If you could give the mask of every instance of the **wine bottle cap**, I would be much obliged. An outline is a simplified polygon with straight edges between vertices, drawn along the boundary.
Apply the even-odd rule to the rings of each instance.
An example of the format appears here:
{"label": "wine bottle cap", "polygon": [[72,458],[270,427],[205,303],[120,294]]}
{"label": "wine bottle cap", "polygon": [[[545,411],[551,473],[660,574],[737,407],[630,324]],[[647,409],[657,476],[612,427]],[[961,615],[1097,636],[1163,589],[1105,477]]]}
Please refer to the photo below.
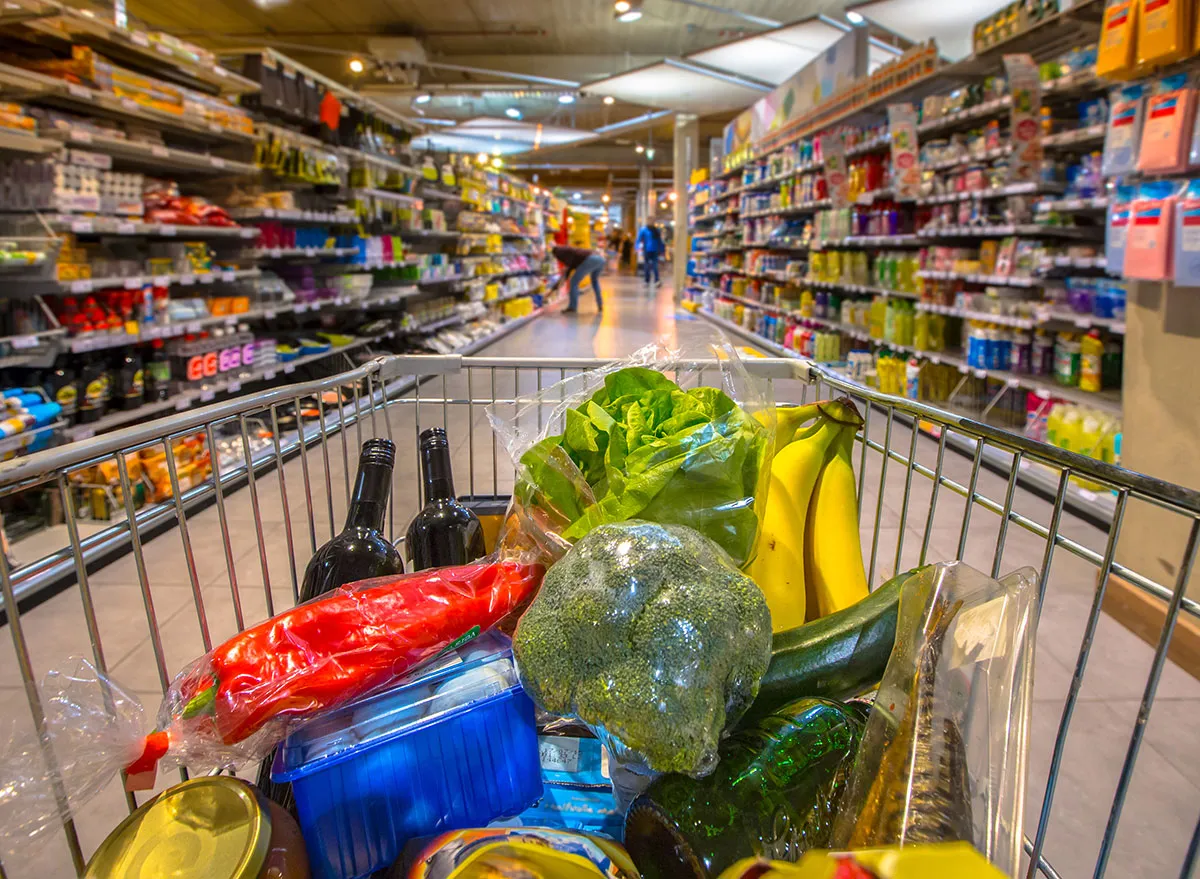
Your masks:
{"label": "wine bottle cap", "polygon": [[395,458],[395,446],[392,441],[385,439],[372,439],[364,442],[360,455],[360,465],[371,464],[378,464],[385,465],[390,468],[394,466]]}
{"label": "wine bottle cap", "polygon": [[448,448],[448,441],[446,431],[442,428],[428,428],[420,433],[420,445],[422,449],[429,450],[440,448]]}

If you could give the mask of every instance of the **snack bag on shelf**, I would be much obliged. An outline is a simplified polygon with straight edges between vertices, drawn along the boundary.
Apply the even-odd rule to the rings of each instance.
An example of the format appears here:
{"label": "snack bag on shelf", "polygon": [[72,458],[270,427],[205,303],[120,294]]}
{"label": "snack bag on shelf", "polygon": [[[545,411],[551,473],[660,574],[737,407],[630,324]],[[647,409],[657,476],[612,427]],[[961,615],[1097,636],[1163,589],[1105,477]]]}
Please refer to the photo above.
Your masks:
{"label": "snack bag on shelf", "polygon": [[1020,866],[1027,741],[1031,716],[1033,653],[1038,610],[1036,571],[1026,567],[997,581],[959,562],[929,566],[907,581],[901,596],[894,647],[858,751],[848,791],[835,821],[831,848],[843,850],[947,842],[970,842],[1006,875],[1014,875]]}
{"label": "snack bag on shelf", "polygon": [[[635,519],[690,526],[711,539],[741,565],[750,560],[755,548],[774,442],[774,407],[768,382],[750,376],[732,345],[714,346],[718,357],[704,368],[680,367],[678,353],[651,345],[610,366],[577,374],[531,395],[517,394],[516,404],[488,407],[488,419],[519,470],[511,516],[522,523],[524,536],[557,556],[598,525]],[[704,387],[701,378],[720,387]]]}

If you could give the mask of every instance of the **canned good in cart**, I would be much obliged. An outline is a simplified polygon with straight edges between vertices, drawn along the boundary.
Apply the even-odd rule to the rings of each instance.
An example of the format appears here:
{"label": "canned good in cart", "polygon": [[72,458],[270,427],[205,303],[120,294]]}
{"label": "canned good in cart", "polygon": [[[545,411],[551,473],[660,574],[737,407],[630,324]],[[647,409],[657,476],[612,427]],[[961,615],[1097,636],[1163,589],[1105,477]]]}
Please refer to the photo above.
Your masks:
{"label": "canned good in cart", "polygon": [[[211,783],[239,808],[246,853],[233,875],[253,875],[266,839],[291,823],[275,795],[298,815],[307,866],[314,876],[474,875],[506,865],[549,876],[571,857],[585,876],[743,876],[747,857],[771,860],[766,876],[827,875],[822,848],[865,849],[905,843],[904,859],[935,858],[962,876],[1061,874],[1050,862],[1062,761],[1110,577],[1167,600],[1139,716],[1149,717],[1179,614],[1198,611],[1184,591],[1195,555],[1200,501],[1194,493],[851,383],[804,361],[760,359],[610,364],[586,359],[385,358],[342,375],[208,407],[7,463],[0,471],[0,492],[47,490],[61,499],[71,544],[59,556],[0,574],[32,731],[4,756],[17,779],[5,801],[4,875],[22,876],[29,846],[65,843],[77,875],[113,875],[117,838],[158,819],[169,803],[205,801],[161,767],[235,771],[246,780],[280,742],[262,789],[222,776]],[[353,505],[351,450],[376,437],[395,443],[398,469],[419,473],[418,437],[433,426],[447,433],[463,508],[495,510],[499,497],[516,496],[482,559],[344,587],[297,605],[306,563]],[[1049,752],[1048,772],[1027,771],[1037,616],[1059,555],[1094,565],[1099,581]],[[120,686],[122,666],[91,566],[115,547],[131,552],[149,637],[139,656],[166,696],[155,720]],[[1180,515],[1189,532],[1175,582],[1163,585],[1117,561],[1117,536],[1130,499]],[[18,604],[57,577],[83,609],[85,644],[39,644],[38,611]],[[1062,533],[1063,513],[1076,478],[1113,493],[1110,539],[1098,550]],[[1096,870],[1109,867],[1145,728],[1135,726],[1097,847]],[[398,499],[395,479],[373,525],[390,542],[438,490]],[[1029,465],[1057,471],[1057,488],[1039,518],[1018,509],[1018,484]],[[167,793],[125,795],[131,818],[121,825],[89,806],[116,775]],[[104,496],[113,524],[81,538],[78,513],[101,484],[78,475],[116,472]],[[1043,543],[1040,565],[1003,576],[1006,543],[1017,534]],[[995,522],[988,571],[965,565],[973,520]],[[956,554],[939,560],[937,508],[961,502]],[[197,436],[212,470],[187,483],[174,448]],[[172,572],[158,565],[152,529],[175,528],[184,564]],[[133,490],[147,459],[166,474],[154,495]],[[35,685],[54,652],[90,657]],[[195,619],[199,649],[174,642],[174,622]],[[214,517],[220,540],[199,550],[196,528]],[[861,854],[860,875],[889,876],[887,863]],[[1025,812],[1027,783],[1044,790],[1040,815]],[[311,399],[318,414],[281,430]],[[97,762],[103,736],[125,743]],[[1002,496],[986,494],[998,466]],[[882,524],[894,504],[900,527]],[[1196,847],[1180,852],[1186,874]]]}

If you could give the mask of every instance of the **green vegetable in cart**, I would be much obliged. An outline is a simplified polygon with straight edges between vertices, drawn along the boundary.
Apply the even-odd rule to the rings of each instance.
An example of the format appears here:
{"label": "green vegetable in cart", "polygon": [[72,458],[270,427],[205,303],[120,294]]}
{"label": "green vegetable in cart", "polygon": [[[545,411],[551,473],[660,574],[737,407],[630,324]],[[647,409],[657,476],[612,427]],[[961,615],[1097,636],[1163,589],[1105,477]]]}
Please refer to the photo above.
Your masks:
{"label": "green vegetable in cart", "polygon": [[759,526],[755,500],[770,448],[772,431],[741,409],[728,395],[716,388],[702,387],[685,390],[659,372],[642,367],[629,367],[607,375],[603,387],[584,403],[567,411],[564,434],[544,438],[521,456],[523,480],[517,491],[526,502],[551,510],[570,523],[561,534],[567,540],[579,539],[599,525],[633,519],[691,526],[718,544],[740,565],[751,559]]}
{"label": "green vegetable in cart", "polygon": [[721,732],[734,724],[752,702],[770,657],[771,626],[769,609],[761,592],[711,540],[689,527],[636,521],[601,525],[582,538],[547,572],[537,596],[518,623],[513,645],[522,683],[536,703],[549,713],[574,716],[589,725],[621,764],[701,776],[713,770]]}
{"label": "green vegetable in cart", "polygon": [[626,818],[625,844],[643,879],[710,879],[740,859],[752,856],[794,862],[807,850],[828,846],[838,802],[846,785],[867,716],[866,706],[821,699],[802,699],[779,708],[754,725],[739,730],[720,745],[720,761],[712,774],[699,780],[672,773],[659,778],[632,803]]}
{"label": "green vegetable in cart", "polygon": [[746,718],[746,722],[770,712],[782,705],[805,696],[843,699],[860,694],[878,684],[882,677],[895,641],[898,608],[902,585],[921,569],[914,569],[895,576],[854,605],[792,629],[777,633],[773,636],[771,662],[761,682],[758,695]]}

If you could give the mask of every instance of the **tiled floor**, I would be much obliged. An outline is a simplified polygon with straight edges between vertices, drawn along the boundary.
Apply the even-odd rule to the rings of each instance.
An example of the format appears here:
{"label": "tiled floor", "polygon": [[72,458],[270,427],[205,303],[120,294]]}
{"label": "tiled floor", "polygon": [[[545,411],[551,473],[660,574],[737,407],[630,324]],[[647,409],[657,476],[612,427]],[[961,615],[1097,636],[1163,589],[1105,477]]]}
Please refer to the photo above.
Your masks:
{"label": "tiled floor", "polygon": [[[163,681],[212,644],[253,622],[291,603],[295,582],[314,546],[328,539],[345,514],[347,481],[340,439],[333,439],[327,461],[317,447],[308,456],[312,511],[307,510],[303,463],[297,458],[283,467],[284,506],[278,472],[257,480],[261,535],[247,490],[226,500],[228,531],[223,531],[215,507],[188,518],[194,579],[177,529],[147,542],[144,554],[160,650],[150,636],[144,592],[129,555],[89,577],[104,658],[113,677],[155,712]],[[1114,621],[1102,615],[1065,745],[1045,853],[1062,877],[1091,876],[1150,666],[1153,651]],[[1176,877],[1200,810],[1200,683],[1169,662],[1162,677],[1116,835],[1107,876]],[[466,401],[498,399],[497,412],[511,413],[511,394],[558,380],[558,368],[516,370],[506,367],[427,383],[414,395],[389,407],[389,420],[400,451],[395,473],[397,537],[417,507],[414,438],[420,428],[444,422],[452,438],[459,493],[506,494],[513,483],[505,449],[495,440],[482,405]],[[656,340],[702,356],[713,329],[700,318],[676,312],[666,287],[651,293],[629,279],[610,277],[602,316],[585,295],[580,315],[546,315],[481,353],[488,357],[618,357]],[[1033,834],[1046,786],[1051,751],[1094,593],[1095,567],[1060,549],[1054,554],[1039,626],[1025,819],[1026,832]],[[880,456],[867,457],[862,534],[878,583],[900,566],[904,570],[924,555],[930,562],[957,557],[964,514],[964,499],[945,487],[940,491],[929,530],[931,481],[916,474],[905,506],[906,470],[893,460],[880,482]],[[23,615],[22,624],[38,677],[72,654],[92,656],[78,588],[72,588]],[[91,852],[126,811],[119,785],[113,783],[75,814],[85,855]],[[3,858],[9,878],[72,875],[61,833],[39,851]],[[0,638],[0,716],[29,729],[28,710],[10,638]],[[999,533],[997,517],[977,505],[970,519],[962,560],[990,572]],[[1041,568],[1045,542],[1015,525],[1008,529],[999,568],[1004,573],[1024,565]],[[1062,533],[1101,553],[1106,534],[1067,515]],[[1013,509],[1045,525],[1051,504],[1018,488]],[[943,472],[964,485],[970,477],[971,460],[948,451]],[[1007,477],[981,472],[977,491],[1003,502]],[[934,467],[937,444],[921,436],[916,459]],[[911,436],[906,427],[895,427],[891,445],[906,454]],[[799,385],[777,386],[777,399],[799,401]],[[875,418],[870,433],[882,441],[883,419]],[[332,525],[325,485],[332,485]],[[0,826],[10,826],[14,816],[0,814]]]}

